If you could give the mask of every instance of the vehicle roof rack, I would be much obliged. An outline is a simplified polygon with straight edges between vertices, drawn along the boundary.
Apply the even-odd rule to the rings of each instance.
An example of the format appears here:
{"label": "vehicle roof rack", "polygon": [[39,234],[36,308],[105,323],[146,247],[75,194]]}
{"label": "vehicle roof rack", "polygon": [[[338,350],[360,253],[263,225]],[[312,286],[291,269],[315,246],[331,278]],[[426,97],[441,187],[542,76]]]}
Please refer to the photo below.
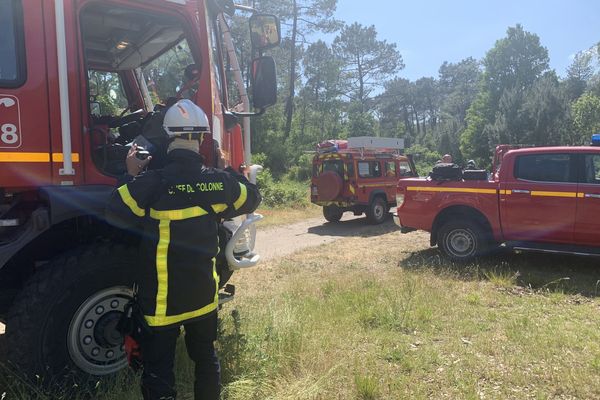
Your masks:
{"label": "vehicle roof rack", "polygon": [[352,137],[348,138],[348,148],[351,149],[378,150],[404,150],[404,139],[400,138],[395,138],[373,137],[364,136],[362,137]]}
{"label": "vehicle roof rack", "polygon": [[382,157],[389,156],[400,155],[404,147],[404,139],[398,138],[392,138],[372,137],[365,136],[361,137],[352,137],[348,139],[348,150],[353,151],[359,151],[363,158],[365,152],[377,152],[376,157],[378,156]]}

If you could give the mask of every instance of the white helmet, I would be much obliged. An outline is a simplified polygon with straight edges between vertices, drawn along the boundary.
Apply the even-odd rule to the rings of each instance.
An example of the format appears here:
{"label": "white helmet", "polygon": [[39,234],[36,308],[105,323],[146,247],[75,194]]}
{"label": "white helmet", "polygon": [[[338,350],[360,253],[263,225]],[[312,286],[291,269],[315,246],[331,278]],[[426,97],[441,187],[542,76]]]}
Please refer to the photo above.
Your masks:
{"label": "white helmet", "polygon": [[169,108],[166,113],[164,119],[163,126],[169,137],[173,138],[181,136],[190,139],[196,139],[200,138],[206,133],[210,131],[208,119],[204,111],[189,99],[182,99]]}

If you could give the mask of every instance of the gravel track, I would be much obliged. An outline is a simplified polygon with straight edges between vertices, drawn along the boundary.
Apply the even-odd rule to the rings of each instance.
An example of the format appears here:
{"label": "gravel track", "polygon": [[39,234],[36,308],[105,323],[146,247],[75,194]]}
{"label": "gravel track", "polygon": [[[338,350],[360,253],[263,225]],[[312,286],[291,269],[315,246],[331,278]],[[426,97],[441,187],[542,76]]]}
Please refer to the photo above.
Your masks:
{"label": "gravel track", "polygon": [[369,225],[364,216],[357,217],[347,212],[339,223],[329,223],[323,217],[314,218],[288,225],[271,227],[263,229],[259,227],[257,231],[256,246],[257,253],[261,255],[262,260],[267,260],[291,254],[302,249],[333,242],[344,237],[368,237],[391,232],[398,229],[390,218],[381,225]]}

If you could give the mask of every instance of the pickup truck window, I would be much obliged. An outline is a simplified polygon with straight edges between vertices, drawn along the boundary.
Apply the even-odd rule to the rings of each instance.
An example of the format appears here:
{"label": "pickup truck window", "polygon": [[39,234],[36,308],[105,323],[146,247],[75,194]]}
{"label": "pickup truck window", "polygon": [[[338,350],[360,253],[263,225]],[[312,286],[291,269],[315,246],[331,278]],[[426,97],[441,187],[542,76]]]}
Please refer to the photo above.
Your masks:
{"label": "pickup truck window", "polygon": [[0,1],[0,39],[0,87],[4,87],[11,88],[20,86],[25,80],[25,56],[23,38],[23,29],[22,6],[20,0],[9,0],[7,1]]}
{"label": "pickup truck window", "polygon": [[514,172],[515,178],[532,181],[549,182],[576,182],[571,171],[571,156],[568,154],[532,154],[517,157]]}
{"label": "pickup truck window", "polygon": [[585,182],[593,184],[600,184],[600,155],[585,155]]}
{"label": "pickup truck window", "polygon": [[381,167],[379,161],[359,161],[358,164],[358,169],[359,177],[364,178],[370,178],[381,177]]}

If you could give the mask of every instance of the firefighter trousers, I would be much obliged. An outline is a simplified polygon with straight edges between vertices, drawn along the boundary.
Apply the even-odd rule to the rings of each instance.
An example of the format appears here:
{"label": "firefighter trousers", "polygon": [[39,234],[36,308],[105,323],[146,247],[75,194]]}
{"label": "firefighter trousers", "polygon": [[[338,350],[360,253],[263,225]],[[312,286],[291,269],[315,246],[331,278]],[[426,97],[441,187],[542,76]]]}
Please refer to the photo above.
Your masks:
{"label": "firefighter trousers", "polygon": [[[174,363],[177,339],[180,332],[180,326],[166,329],[153,329],[153,334],[142,343],[143,370],[141,386],[144,400],[167,400],[176,399]],[[214,346],[217,332],[217,313],[208,317],[192,322],[184,323],[185,335],[185,342],[188,354],[195,364],[194,400],[218,400],[220,396],[220,367]]]}

